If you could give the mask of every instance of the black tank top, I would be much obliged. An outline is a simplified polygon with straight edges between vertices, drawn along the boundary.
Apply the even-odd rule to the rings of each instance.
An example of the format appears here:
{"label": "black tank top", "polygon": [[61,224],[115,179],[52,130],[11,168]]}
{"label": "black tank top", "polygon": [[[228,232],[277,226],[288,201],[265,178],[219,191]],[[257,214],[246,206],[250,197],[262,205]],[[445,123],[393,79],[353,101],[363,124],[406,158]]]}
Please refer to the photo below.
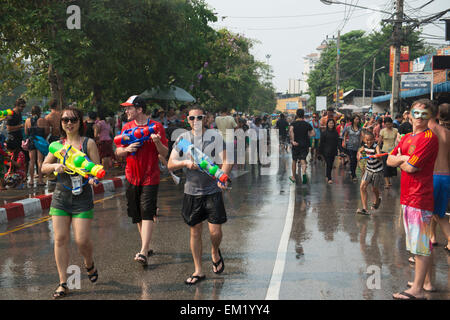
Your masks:
{"label": "black tank top", "polygon": [[41,128],[37,126],[38,117],[33,116],[33,117],[30,118],[31,125],[29,129],[29,136],[40,136],[44,138],[45,138],[45,128]]}

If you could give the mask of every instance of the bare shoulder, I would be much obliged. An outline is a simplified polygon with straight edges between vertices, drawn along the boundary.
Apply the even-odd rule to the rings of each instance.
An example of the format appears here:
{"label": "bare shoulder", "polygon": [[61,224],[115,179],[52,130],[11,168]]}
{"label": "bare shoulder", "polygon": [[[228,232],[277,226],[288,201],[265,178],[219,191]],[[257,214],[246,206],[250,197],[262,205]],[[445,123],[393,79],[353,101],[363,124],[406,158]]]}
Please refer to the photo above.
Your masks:
{"label": "bare shoulder", "polygon": [[88,138],[87,146],[88,148],[92,147],[96,146],[95,147],[97,146],[95,141],[91,138]]}

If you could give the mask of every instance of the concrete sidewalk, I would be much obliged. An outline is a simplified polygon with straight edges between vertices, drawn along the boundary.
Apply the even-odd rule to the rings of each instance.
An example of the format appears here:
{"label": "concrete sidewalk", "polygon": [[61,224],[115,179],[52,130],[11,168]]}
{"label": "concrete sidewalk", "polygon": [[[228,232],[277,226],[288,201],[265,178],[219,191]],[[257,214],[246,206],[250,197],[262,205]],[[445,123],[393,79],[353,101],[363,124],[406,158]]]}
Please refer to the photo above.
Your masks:
{"label": "concrete sidewalk", "polygon": [[[53,192],[49,192],[54,190],[55,184],[53,184],[53,187],[37,188],[27,188],[20,190],[16,190],[0,191],[0,197],[1,201],[0,206],[0,224],[7,223],[19,217],[24,217],[36,214],[40,214],[45,210],[50,208]],[[126,179],[123,170],[113,170],[110,174],[105,177],[97,186],[93,186],[94,194],[100,194],[106,192],[114,192],[118,188],[124,187]],[[118,176],[111,176],[115,174]]]}

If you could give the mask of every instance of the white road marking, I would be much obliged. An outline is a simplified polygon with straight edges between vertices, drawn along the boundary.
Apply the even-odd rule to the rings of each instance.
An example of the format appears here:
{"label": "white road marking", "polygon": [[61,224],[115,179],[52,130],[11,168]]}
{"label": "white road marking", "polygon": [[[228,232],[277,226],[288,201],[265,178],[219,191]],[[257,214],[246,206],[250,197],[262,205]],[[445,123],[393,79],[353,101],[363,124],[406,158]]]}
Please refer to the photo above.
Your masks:
{"label": "white road marking", "polygon": [[295,184],[291,184],[290,189],[288,210],[286,216],[285,224],[283,230],[280,240],[276,259],[269,286],[267,291],[265,300],[278,300],[279,298],[280,289],[284,271],[289,240],[290,233],[292,228],[294,212],[295,204]]}

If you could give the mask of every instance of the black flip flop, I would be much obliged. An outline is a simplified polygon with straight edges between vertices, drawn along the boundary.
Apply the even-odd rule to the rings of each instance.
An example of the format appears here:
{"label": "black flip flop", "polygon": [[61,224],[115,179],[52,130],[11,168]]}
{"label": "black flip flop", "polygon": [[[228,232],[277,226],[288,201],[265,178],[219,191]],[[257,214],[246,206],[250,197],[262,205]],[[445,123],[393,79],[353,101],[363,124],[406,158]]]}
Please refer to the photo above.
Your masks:
{"label": "black flip flop", "polygon": [[444,245],[444,250],[449,254],[450,254],[450,250],[447,244],[445,247]]}
{"label": "black flip flop", "polygon": [[134,260],[136,261],[144,266],[147,266],[148,264],[147,257],[141,254],[138,254],[137,259]]}
{"label": "black flip flop", "polygon": [[381,203],[381,199],[380,196],[374,204],[373,203],[371,209],[374,210],[378,209]]}
{"label": "black flip flop", "polygon": [[355,212],[358,214],[363,215],[370,216],[370,213],[365,209],[359,209]]}
{"label": "black flip flop", "polygon": [[[190,285],[194,285],[200,282],[206,278],[206,276],[205,275],[201,276],[195,275],[197,276],[191,275],[186,281],[185,279],[185,284]],[[191,282],[187,280],[196,280],[192,282]]]}
{"label": "black flip flop", "polygon": [[393,296],[393,299],[398,300],[428,300],[425,297],[419,298],[412,295],[404,291],[399,293],[399,294],[404,296],[409,298],[407,299],[397,298]]}
{"label": "black flip flop", "polygon": [[[222,257],[220,249],[218,249],[219,256],[220,258],[218,262],[216,262],[212,261],[214,267],[216,267],[216,271],[213,271],[214,273],[219,274],[223,272],[225,267],[223,257]],[[222,264],[222,267],[219,269],[217,269],[220,264]]]}

